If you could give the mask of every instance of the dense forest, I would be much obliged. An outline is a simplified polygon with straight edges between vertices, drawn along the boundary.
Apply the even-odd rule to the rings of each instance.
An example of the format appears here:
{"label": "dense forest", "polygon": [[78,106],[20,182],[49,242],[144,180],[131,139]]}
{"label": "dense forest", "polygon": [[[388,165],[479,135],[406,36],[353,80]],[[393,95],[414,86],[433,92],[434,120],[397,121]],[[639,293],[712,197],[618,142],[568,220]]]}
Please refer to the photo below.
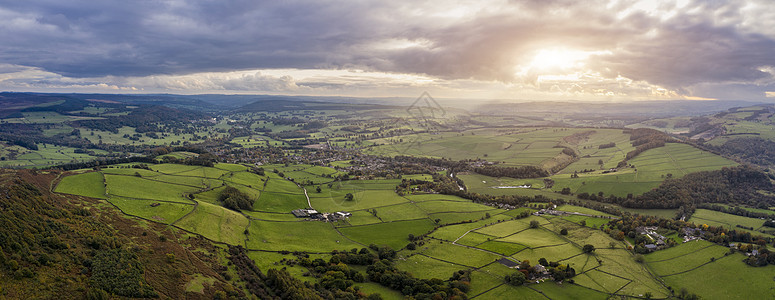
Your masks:
{"label": "dense forest", "polygon": [[763,166],[771,166],[775,165],[775,142],[758,137],[742,137],[730,140],[719,146],[715,146],[708,144],[702,145],[723,155],[736,158],[746,162]]}
{"label": "dense forest", "polygon": [[775,205],[775,197],[765,192],[775,192],[775,188],[766,174],[752,167],[743,166],[724,168],[720,170],[691,173],[679,179],[668,179],[657,188],[638,197],[625,199],[621,202],[622,206],[641,208],[676,208],[688,204],[713,203],[740,204],[755,207],[769,207]]}

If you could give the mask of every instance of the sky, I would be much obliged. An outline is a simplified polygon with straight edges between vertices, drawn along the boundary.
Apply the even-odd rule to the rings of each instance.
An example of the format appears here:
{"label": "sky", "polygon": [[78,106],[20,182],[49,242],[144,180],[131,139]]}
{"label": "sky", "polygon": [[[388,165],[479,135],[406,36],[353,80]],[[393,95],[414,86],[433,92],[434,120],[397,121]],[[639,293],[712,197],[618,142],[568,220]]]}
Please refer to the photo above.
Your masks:
{"label": "sky", "polygon": [[438,98],[537,100],[584,100],[617,101],[682,99],[703,100],[709,99],[775,101],[775,4],[772,0],[726,1],[525,0],[521,1],[401,1],[329,0],[297,1],[172,1],[52,0],[30,1],[0,0],[0,91],[130,93],[319,95],[369,97],[414,97],[426,91]]}

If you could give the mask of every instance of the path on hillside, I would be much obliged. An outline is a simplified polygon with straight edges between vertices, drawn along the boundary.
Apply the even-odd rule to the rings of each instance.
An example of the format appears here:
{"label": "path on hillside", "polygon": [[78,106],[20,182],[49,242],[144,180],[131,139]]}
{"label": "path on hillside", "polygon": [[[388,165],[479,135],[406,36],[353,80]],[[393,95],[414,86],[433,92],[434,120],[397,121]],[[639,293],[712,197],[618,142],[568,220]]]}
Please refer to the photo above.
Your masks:
{"label": "path on hillside", "polygon": [[308,203],[308,206],[311,210],[312,208],[309,196],[308,196],[306,188],[302,187],[301,187],[303,190]]}

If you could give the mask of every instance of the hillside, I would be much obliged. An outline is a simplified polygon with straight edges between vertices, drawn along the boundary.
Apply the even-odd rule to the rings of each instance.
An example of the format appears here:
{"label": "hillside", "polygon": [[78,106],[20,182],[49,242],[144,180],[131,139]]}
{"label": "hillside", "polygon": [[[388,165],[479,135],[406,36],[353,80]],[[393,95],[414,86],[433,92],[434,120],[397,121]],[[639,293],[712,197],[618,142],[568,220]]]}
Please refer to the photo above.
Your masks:
{"label": "hillside", "polygon": [[87,297],[103,297],[111,294],[127,297],[146,297],[212,299],[218,292],[239,295],[245,294],[227,279],[231,271],[226,270],[223,248],[208,241],[156,223],[127,218],[121,212],[109,205],[92,198],[49,193],[50,183],[59,173],[2,170],[1,174],[0,219],[4,229],[0,234],[0,263],[0,296],[11,299],[54,298],[83,299]]}

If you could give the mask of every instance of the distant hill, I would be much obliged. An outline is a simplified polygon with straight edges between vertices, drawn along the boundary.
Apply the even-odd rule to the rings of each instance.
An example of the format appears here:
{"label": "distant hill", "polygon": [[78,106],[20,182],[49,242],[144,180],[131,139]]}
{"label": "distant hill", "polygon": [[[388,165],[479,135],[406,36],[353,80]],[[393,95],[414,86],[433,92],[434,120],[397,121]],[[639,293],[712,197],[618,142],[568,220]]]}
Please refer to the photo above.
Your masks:
{"label": "distant hill", "polygon": [[388,109],[392,109],[399,108],[396,106],[392,106],[373,104],[332,103],[327,102],[305,101],[291,101],[284,99],[263,99],[243,106],[234,110],[234,112],[276,112],[298,110],[344,110],[348,111],[357,110]]}

